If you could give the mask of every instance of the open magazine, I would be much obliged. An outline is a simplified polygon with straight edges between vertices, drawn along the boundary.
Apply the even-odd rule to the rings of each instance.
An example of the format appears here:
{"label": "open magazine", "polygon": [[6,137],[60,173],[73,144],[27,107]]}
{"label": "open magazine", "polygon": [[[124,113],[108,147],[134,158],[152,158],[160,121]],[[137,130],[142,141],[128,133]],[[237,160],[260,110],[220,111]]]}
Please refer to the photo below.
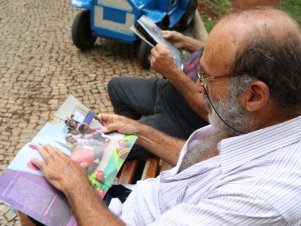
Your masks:
{"label": "open magazine", "polygon": [[79,164],[86,162],[88,164],[87,175],[91,183],[98,192],[101,199],[110,187],[129,152],[135,142],[137,137],[132,135],[125,135],[114,133],[107,135],[103,134],[100,130],[102,126],[93,113],[71,95],[31,141],[24,146],[10,164],[5,172],[0,178],[0,199],[14,208],[26,214],[47,225],[54,226],[72,226],[77,225],[70,208],[65,197],[46,181],[39,169],[30,162],[33,157],[42,159],[37,150],[37,146],[44,144],[51,144],[66,154],[72,159]]}
{"label": "open magazine", "polygon": [[153,47],[157,44],[161,44],[167,47],[174,57],[175,60],[177,65],[182,69],[183,68],[181,56],[181,52],[171,43],[162,37],[162,30],[151,20],[145,16],[144,15],[138,19],[135,24],[135,25],[131,26],[131,30],[139,37],[147,43],[152,47]]}

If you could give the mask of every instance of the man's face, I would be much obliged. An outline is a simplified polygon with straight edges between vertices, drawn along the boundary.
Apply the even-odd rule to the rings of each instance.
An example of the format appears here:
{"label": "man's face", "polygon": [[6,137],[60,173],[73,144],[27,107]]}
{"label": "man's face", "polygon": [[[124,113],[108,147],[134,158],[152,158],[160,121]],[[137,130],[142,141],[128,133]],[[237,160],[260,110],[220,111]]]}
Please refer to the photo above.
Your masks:
{"label": "man's face", "polygon": [[[229,125],[242,132],[245,132],[250,130],[252,122],[245,111],[241,104],[240,97],[241,90],[236,82],[237,81],[231,74],[235,73],[233,65],[237,53],[241,47],[241,41],[234,32],[229,32],[227,31],[233,29],[233,25],[223,24],[221,26],[217,26],[209,36],[205,46],[204,53],[201,59],[201,70],[207,79],[204,79],[204,101],[207,107],[209,113],[208,117],[210,122],[213,126],[231,134],[234,130],[229,127]],[[211,104],[209,101],[210,98]]]}
{"label": "man's face", "polygon": [[[229,77],[221,77],[219,76],[224,75],[229,72],[230,73],[229,65],[231,65],[231,58],[222,43],[218,40],[212,45],[211,39],[209,39],[205,46],[205,50],[200,62],[201,66],[201,74],[205,75],[202,84],[205,88],[201,88],[201,81],[197,81],[196,86],[199,90],[203,90],[205,103],[209,114],[210,119],[213,113],[214,115],[214,111],[208,100],[207,95],[209,96],[210,100],[216,103],[222,103],[223,100],[226,100],[229,95],[229,85],[230,85],[229,81]],[[215,39],[213,36],[213,42]]]}
{"label": "man's face", "polygon": [[[253,122],[246,111],[242,107],[240,103],[239,96],[242,91],[241,90],[237,81],[233,80],[234,81],[230,81],[230,90],[227,96],[222,99],[217,99],[209,96],[211,103],[209,101],[208,97],[205,93],[204,97],[204,101],[210,110],[208,116],[209,121],[214,127],[219,129],[225,132],[230,135],[235,135],[234,131],[228,126],[229,125],[237,130],[246,133],[252,131],[253,127]],[[225,124],[222,120],[224,120],[228,125]],[[214,110],[211,105],[211,104],[214,105]],[[221,118],[217,115],[218,113],[221,117]]]}

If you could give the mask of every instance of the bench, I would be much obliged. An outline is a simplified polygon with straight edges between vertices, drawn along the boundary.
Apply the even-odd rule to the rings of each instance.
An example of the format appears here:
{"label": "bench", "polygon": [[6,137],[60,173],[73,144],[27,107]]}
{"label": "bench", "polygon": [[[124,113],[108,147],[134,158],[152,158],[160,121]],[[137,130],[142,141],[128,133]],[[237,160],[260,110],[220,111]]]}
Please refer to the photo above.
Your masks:
{"label": "bench", "polygon": [[164,171],[171,168],[172,166],[164,161],[163,161],[157,157],[151,157],[153,158],[149,158],[147,161],[137,160],[137,159],[126,161],[120,171],[117,182],[119,184],[135,184],[137,180],[143,180],[149,178],[153,178],[157,176],[161,171]]}

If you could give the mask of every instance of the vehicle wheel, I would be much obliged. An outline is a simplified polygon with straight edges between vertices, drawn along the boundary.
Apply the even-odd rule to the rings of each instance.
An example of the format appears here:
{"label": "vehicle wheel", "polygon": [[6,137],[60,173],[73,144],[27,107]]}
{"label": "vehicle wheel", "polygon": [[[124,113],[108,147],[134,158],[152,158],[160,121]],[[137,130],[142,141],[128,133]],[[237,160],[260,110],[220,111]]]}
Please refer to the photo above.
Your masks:
{"label": "vehicle wheel", "polygon": [[72,38],[73,42],[78,48],[82,50],[86,50],[92,47],[96,41],[96,37],[92,35],[90,20],[90,11],[86,10],[85,10],[76,15],[72,27]]}
{"label": "vehicle wheel", "polygon": [[195,11],[197,7],[197,0],[190,0],[188,4],[187,8],[184,14],[180,20],[179,23],[179,30],[181,31],[185,30],[190,26],[193,21],[195,13]]}
{"label": "vehicle wheel", "polygon": [[150,67],[150,58],[151,48],[147,43],[142,40],[141,39],[140,45],[138,51],[138,59],[141,66],[145,69],[149,69]]}

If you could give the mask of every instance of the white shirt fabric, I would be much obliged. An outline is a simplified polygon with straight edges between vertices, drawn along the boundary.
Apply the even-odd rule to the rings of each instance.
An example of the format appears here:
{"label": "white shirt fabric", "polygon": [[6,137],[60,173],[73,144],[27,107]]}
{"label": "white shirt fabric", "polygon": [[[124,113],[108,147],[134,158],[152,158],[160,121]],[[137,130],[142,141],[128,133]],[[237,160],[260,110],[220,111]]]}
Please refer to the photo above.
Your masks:
{"label": "white shirt fabric", "polygon": [[163,172],[156,178],[138,182],[136,188],[131,194],[123,205],[121,219],[128,225],[242,225],[301,225],[301,116],[289,121],[246,134],[222,140],[219,144],[219,155],[194,165],[177,174],[182,159],[191,145],[195,145],[196,141],[200,142],[214,133],[213,127],[209,126],[200,129],[193,133],[182,149],[178,163],[173,169]]}

